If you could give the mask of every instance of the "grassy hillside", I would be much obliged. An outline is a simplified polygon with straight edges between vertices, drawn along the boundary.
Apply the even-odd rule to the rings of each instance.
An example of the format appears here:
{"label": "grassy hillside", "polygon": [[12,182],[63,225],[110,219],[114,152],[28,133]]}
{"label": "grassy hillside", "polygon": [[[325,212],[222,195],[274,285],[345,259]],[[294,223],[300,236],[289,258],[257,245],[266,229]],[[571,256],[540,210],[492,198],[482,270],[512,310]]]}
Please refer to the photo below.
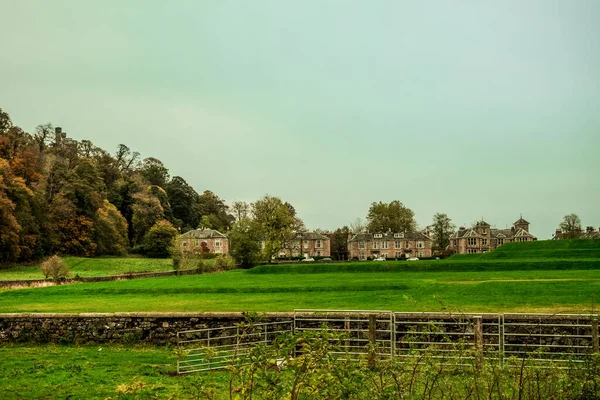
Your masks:
{"label": "grassy hillside", "polygon": [[519,243],[508,243],[499,247],[495,250],[484,254],[462,255],[457,255],[453,256],[448,260],[474,261],[503,260],[557,260],[600,259],[600,240],[592,239],[572,239],[570,240],[559,240],[555,241],[551,240]]}

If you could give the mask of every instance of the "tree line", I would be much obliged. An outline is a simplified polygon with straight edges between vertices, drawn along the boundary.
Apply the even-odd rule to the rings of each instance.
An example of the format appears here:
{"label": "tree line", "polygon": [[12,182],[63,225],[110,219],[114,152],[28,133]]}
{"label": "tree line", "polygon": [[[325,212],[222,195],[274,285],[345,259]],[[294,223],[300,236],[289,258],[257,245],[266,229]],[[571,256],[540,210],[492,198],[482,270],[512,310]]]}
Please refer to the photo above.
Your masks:
{"label": "tree line", "polygon": [[0,108],[0,263],[33,261],[56,253],[80,256],[123,255],[129,251],[152,255],[165,255],[166,249],[159,243],[180,233],[201,226],[227,231],[235,220],[224,201],[210,190],[199,193],[180,176],[170,176],[168,168],[158,159],[150,157],[141,160],[139,153],[120,143],[113,155],[87,140],[78,141],[71,138],[61,129],[48,124],[38,126],[32,135],[12,123],[9,115]]}

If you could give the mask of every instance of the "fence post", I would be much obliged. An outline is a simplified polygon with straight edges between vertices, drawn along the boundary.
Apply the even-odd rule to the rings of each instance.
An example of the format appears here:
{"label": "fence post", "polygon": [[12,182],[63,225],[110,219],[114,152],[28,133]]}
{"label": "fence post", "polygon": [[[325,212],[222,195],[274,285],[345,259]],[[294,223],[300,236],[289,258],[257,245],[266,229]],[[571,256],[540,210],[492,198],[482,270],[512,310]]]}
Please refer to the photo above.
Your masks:
{"label": "fence post", "polygon": [[345,349],[346,353],[350,353],[350,338],[351,334],[350,329],[350,315],[346,314],[344,322],[344,330],[346,335],[345,345]]}
{"label": "fence post", "polygon": [[368,360],[368,364],[370,368],[375,368],[375,356],[376,334],[376,322],[377,314],[369,314],[369,345]]}
{"label": "fence post", "polygon": [[482,320],[482,316],[474,316],[474,335],[476,354],[476,366],[479,370],[483,364],[483,333]]}
{"label": "fence post", "polygon": [[592,320],[592,342],[593,353],[599,353],[599,340],[598,323],[598,319],[599,318],[595,317]]}

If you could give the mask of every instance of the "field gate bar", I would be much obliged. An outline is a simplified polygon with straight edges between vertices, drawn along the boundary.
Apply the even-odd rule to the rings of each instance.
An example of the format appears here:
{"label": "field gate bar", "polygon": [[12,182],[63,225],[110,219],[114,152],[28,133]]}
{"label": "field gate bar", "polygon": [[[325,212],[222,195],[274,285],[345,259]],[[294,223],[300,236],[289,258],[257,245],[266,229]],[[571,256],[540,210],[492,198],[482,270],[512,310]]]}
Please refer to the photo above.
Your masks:
{"label": "field gate bar", "polygon": [[509,365],[520,363],[525,359],[536,365],[546,365],[559,368],[573,362],[585,362],[591,354],[599,352],[598,325],[598,315],[579,314],[488,314],[395,312],[378,310],[321,310],[299,309],[294,311],[292,320],[182,331],[177,334],[179,355],[176,370],[180,374],[226,368],[235,360],[241,361],[253,345],[260,344],[270,345],[278,335],[323,331],[333,334],[330,340],[338,358],[348,360],[366,359],[371,363],[375,363],[375,358],[403,363],[413,363],[425,357],[444,365],[467,366],[476,365],[486,359]]}

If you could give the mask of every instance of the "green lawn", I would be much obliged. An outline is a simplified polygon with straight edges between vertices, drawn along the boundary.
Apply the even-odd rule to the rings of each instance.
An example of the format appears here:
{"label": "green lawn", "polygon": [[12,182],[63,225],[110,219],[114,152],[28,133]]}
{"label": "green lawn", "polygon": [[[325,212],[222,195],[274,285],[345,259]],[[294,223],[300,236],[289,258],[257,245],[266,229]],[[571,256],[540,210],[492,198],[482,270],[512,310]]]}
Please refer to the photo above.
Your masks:
{"label": "green lawn", "polygon": [[[170,348],[100,346],[86,347],[43,345],[45,346],[12,346],[0,347],[0,390],[2,399],[104,399],[111,398],[118,399],[191,398],[193,385],[198,382],[199,378],[191,375],[183,376],[174,376],[176,358]],[[219,386],[225,387],[225,377],[222,373],[217,376]]]}
{"label": "green lawn", "polygon": [[[70,268],[72,275],[78,275],[82,277],[103,276],[125,274],[131,272],[145,272],[168,271],[173,269],[172,263],[170,259],[130,258],[92,258],[70,257],[64,257],[63,259]],[[0,269],[0,280],[44,279],[44,275],[41,273],[39,265],[33,266],[18,266],[5,269]]]}
{"label": "green lawn", "polygon": [[[292,311],[298,308],[331,309],[381,309],[397,311],[529,312],[590,312],[600,300],[600,241],[574,240],[507,244],[494,252],[481,255],[452,257],[447,260],[331,263],[296,264],[261,266],[248,270],[236,270],[223,273],[69,285],[30,289],[0,290],[0,312],[64,312],[241,311]],[[114,262],[128,261],[168,263],[168,260],[118,259]],[[562,258],[547,255],[561,252]],[[576,256],[569,259],[569,251],[574,251]],[[111,259],[95,259],[98,262]]]}

